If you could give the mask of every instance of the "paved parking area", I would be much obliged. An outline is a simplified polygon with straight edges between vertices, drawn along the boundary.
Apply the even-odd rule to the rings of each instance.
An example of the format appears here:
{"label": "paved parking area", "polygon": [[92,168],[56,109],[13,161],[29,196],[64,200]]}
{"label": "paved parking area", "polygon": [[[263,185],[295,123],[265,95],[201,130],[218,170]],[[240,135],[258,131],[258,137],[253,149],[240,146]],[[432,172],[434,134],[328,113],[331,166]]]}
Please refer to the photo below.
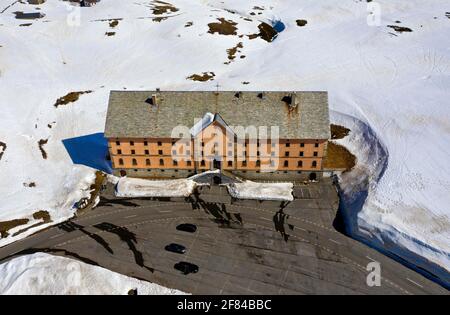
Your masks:
{"label": "paved parking area", "polygon": [[[325,180],[318,184],[295,187],[295,199],[292,203],[281,202],[246,200],[234,200],[226,193],[226,188],[217,186],[204,187],[196,194],[187,199],[181,198],[115,198],[112,185],[102,192],[100,203],[95,209],[67,222],[9,246],[0,249],[0,258],[39,251],[71,257],[128,275],[194,294],[400,294],[448,293],[444,289],[411,270],[367,247],[337,232],[332,226],[338,203],[336,191],[330,181]],[[382,267],[381,287],[369,287],[366,283],[367,274],[366,265],[373,261],[379,261]],[[183,275],[172,266],[179,261],[186,261],[199,265],[199,273]],[[165,251],[164,247],[170,243],[178,243],[187,247],[186,254],[178,254]],[[196,233],[188,233],[176,230],[176,226],[181,223],[194,223],[198,228]]]}

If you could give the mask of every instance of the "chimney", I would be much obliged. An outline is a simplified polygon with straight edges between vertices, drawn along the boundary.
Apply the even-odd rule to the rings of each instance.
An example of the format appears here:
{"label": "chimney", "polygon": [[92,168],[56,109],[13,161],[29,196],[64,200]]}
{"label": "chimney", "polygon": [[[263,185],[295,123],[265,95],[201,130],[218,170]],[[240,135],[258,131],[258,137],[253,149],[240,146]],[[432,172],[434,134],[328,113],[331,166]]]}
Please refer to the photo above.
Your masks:
{"label": "chimney", "polygon": [[294,107],[295,107],[297,103],[296,102],[296,94],[294,91],[291,95],[291,103],[290,105]]}
{"label": "chimney", "polygon": [[153,106],[157,106],[158,105],[158,101],[157,94],[152,94],[152,104]]}

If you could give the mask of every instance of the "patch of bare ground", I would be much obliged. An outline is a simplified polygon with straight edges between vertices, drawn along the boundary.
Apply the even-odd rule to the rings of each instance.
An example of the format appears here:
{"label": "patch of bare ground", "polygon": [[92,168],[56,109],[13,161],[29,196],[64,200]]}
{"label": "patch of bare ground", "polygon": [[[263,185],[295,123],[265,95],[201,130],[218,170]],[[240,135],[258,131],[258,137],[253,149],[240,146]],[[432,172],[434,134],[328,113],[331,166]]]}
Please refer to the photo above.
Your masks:
{"label": "patch of bare ground", "polygon": [[28,4],[37,5],[42,4],[46,2],[46,0],[27,0]]}
{"label": "patch of bare ground", "polygon": [[40,139],[38,142],[39,149],[41,152],[43,159],[47,159],[47,157],[48,157],[46,152],[43,147],[44,147],[44,145],[48,143],[48,139]]}
{"label": "patch of bare ground", "polygon": [[348,135],[350,131],[350,129],[340,125],[331,124],[330,126],[331,132],[331,139],[335,140],[338,139],[342,139]]}
{"label": "patch of bare ground", "polygon": [[28,183],[23,183],[24,188],[25,187],[27,187],[31,188],[36,187],[36,183],[34,182],[30,182]]}
{"label": "patch of bare ground", "polygon": [[213,22],[208,24],[210,30],[207,32],[212,34],[217,33],[223,35],[237,35],[236,28],[237,23],[231,20],[227,20],[224,18],[218,18],[219,23],[217,22]]}
{"label": "patch of bare ground", "polygon": [[77,211],[77,215],[81,214],[84,211],[88,210],[93,204],[101,189],[103,183],[106,177],[104,173],[100,171],[96,171],[96,175],[94,183],[90,185],[89,191],[91,192],[89,197],[80,199],[76,204]]}
{"label": "patch of bare ground", "polygon": [[10,230],[19,226],[27,224],[29,221],[29,219],[14,219],[16,220],[4,221],[0,222],[0,238],[5,238],[9,236],[9,230]]}
{"label": "patch of bare ground", "polygon": [[37,220],[41,220],[45,223],[53,222],[52,221],[49,212],[44,210],[41,210],[34,213],[33,214],[33,218]]}
{"label": "patch of bare ground", "polygon": [[251,83],[248,81],[244,81],[240,83],[244,84],[242,85],[247,85]]}
{"label": "patch of bare ground", "polygon": [[0,161],[3,155],[6,150],[7,146],[6,143],[0,141]]}
{"label": "patch of bare ground", "polygon": [[339,170],[343,170],[346,172],[352,169],[356,164],[356,158],[347,148],[332,141],[329,141],[327,147],[327,152],[325,157],[323,161],[323,168],[326,169]]}
{"label": "patch of bare ground", "polygon": [[307,20],[303,19],[300,19],[296,20],[296,22],[297,26],[302,27],[306,25],[307,24]]}
{"label": "patch of bare ground", "polygon": [[187,77],[186,79],[187,79],[195,81],[199,81],[203,82],[207,81],[212,80],[215,76],[214,72],[204,72],[201,74],[193,74]]}
{"label": "patch of bare ground", "polygon": [[15,14],[15,18],[17,19],[26,20],[30,20],[39,19],[45,17],[45,14],[40,12],[27,12],[17,11],[12,13]]}
{"label": "patch of bare ground", "polygon": [[50,215],[48,212],[49,211],[41,210],[34,213],[33,214],[33,218],[36,220],[40,220],[40,222],[35,223],[28,227],[20,230],[14,233],[13,236],[13,237],[21,234],[33,228],[52,222]]}
{"label": "patch of bare ground", "polygon": [[113,36],[117,33],[113,32],[106,32],[105,35],[109,37],[112,36]]}
{"label": "patch of bare ground", "polygon": [[115,28],[119,23],[119,20],[115,19],[109,21],[109,25],[111,28]]}
{"label": "patch of bare ground", "polygon": [[152,11],[154,15],[160,15],[168,13],[173,13],[179,11],[179,9],[169,3],[161,1],[155,1],[153,2]]}
{"label": "patch of bare ground", "polygon": [[70,103],[76,102],[82,94],[88,94],[93,92],[90,90],[86,91],[81,91],[71,92],[62,97],[58,98],[55,103],[54,105],[57,109],[57,107],[62,105],[66,105]]}
{"label": "patch of bare ground", "polygon": [[32,23],[23,23],[25,24],[21,24],[18,26],[23,27],[27,27],[32,25]]}
{"label": "patch of bare ground", "polygon": [[445,15],[446,17],[450,19],[450,12],[446,12]]}
{"label": "patch of bare ground", "polygon": [[193,22],[192,21],[188,21],[187,23],[186,21],[185,27],[189,27],[193,25]]}
{"label": "patch of bare ground", "polygon": [[411,29],[407,27],[400,26],[394,25],[389,25],[386,27],[388,27],[394,30],[399,33],[408,32],[413,32],[412,29]]}
{"label": "patch of bare ground", "polygon": [[231,48],[226,50],[227,51],[228,59],[230,61],[225,62],[225,64],[230,64],[236,57],[236,53],[241,51],[239,50],[243,48],[243,43],[241,42],[240,41],[237,45]]}
{"label": "patch of bare ground", "polygon": [[264,22],[263,22],[257,26],[260,31],[259,33],[247,35],[249,39],[254,39],[259,37],[268,42],[272,42],[276,37],[278,33],[272,26]]}

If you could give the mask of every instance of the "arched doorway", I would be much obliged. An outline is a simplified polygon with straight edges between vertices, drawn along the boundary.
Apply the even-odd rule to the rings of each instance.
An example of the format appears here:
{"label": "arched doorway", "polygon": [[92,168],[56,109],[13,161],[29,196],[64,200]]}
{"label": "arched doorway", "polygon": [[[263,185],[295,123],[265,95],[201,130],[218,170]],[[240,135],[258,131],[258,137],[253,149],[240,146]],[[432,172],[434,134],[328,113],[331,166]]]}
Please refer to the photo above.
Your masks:
{"label": "arched doorway", "polygon": [[315,172],[311,172],[313,173],[310,173],[309,178],[310,181],[316,181],[317,179],[317,174]]}
{"label": "arched doorway", "polygon": [[120,176],[123,177],[127,175],[127,174],[125,170],[121,170],[120,172]]}

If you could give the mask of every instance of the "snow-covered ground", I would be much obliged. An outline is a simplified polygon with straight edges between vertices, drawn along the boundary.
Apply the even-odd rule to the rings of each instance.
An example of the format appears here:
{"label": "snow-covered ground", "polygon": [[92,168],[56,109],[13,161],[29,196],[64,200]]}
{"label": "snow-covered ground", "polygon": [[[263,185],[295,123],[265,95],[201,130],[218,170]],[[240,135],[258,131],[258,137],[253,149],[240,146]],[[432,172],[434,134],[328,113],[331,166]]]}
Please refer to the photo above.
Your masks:
{"label": "snow-covered ground", "polygon": [[197,184],[193,180],[189,179],[154,180],[147,180],[143,179],[123,177],[118,180],[116,188],[116,196],[121,197],[187,197],[191,195]]}
{"label": "snow-covered ground", "polygon": [[[342,177],[344,189],[351,177],[358,181],[358,174],[367,179],[367,193],[355,216],[356,233],[362,231],[368,240],[390,240],[390,250],[399,253],[409,250],[450,270],[450,168],[448,164],[450,149],[450,47],[448,39],[450,20],[446,15],[450,8],[447,0],[380,0],[373,2],[346,0],[299,1],[275,0],[226,1],[214,0],[167,0],[179,10],[167,13],[166,20],[154,20],[150,0],[129,1],[103,0],[96,6],[75,11],[63,1],[52,0],[38,6],[46,16],[39,20],[16,20],[12,11],[36,12],[35,6],[18,2],[0,14],[0,139],[6,145],[0,163],[0,221],[29,217],[37,210],[48,210],[54,222],[72,215],[74,202],[87,194],[93,171],[86,167],[73,165],[61,142],[64,139],[103,131],[108,95],[111,89],[215,90],[218,83],[221,90],[328,90],[333,122],[347,123],[354,133],[342,141],[355,151],[359,163],[355,171]],[[272,43],[246,36],[257,32],[260,21],[284,23],[285,28]],[[217,22],[219,17],[236,22],[236,35],[208,34],[208,23]],[[57,107],[53,106],[57,99],[73,91],[93,91],[80,96],[78,101]],[[213,72],[213,80],[198,82],[187,79],[189,75]],[[229,62],[227,50],[240,44],[235,58]],[[398,32],[387,25],[409,27],[413,32]],[[45,160],[37,142],[41,140],[49,139],[43,147],[48,156]],[[307,25],[297,26],[296,19],[306,19]],[[0,241],[1,246],[13,240],[11,236]],[[0,12],[11,2],[2,0]],[[116,26],[107,19],[119,19]],[[374,158],[369,152],[380,153]]]}
{"label": "snow-covered ground", "polygon": [[13,295],[17,294],[22,295],[93,295],[102,294],[125,295],[131,290],[137,289],[138,295],[149,295],[186,294],[178,290],[166,288],[156,284],[139,280],[122,275],[100,267],[88,264],[68,258],[55,256],[43,253],[38,253],[30,255],[20,256],[0,265],[0,294],[5,295]]}
{"label": "snow-covered ground", "polygon": [[290,201],[294,200],[292,192],[293,188],[293,183],[263,183],[253,182],[247,180],[241,183],[232,183],[227,185],[228,191],[233,198],[244,199],[273,200]]}

